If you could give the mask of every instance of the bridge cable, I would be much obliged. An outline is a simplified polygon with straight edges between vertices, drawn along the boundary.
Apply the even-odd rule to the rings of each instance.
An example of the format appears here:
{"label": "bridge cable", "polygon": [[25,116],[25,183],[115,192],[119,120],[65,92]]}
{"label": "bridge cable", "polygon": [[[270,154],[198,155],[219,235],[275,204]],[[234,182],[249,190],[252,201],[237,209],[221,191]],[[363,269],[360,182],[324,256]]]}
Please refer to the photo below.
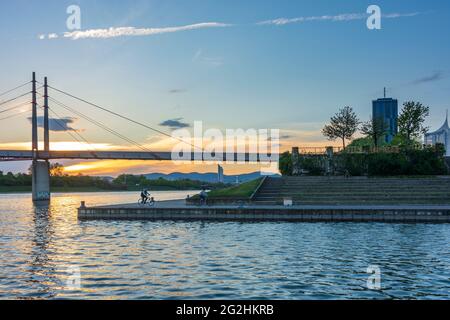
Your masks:
{"label": "bridge cable", "polygon": [[[68,127],[63,125],[62,122],[59,120],[61,119],[59,115],[53,110],[50,108],[49,107],[49,111],[54,114],[57,118],[52,119],[57,123],[60,128],[62,129],[78,142],[81,144],[86,144],[87,146],[93,148],[91,149],[88,148],[88,151],[95,151],[95,149],[90,142],[86,139],[78,132],[74,129],[73,128],[69,128],[69,130],[67,130]],[[70,131],[72,131],[81,139],[79,139]]]}
{"label": "bridge cable", "polygon": [[0,118],[0,122],[1,121],[9,119],[20,116],[21,115],[31,111],[30,107],[28,110],[25,110],[15,114],[2,118]]}
{"label": "bridge cable", "polygon": [[0,94],[0,98],[1,97],[8,94],[9,93],[19,89],[29,84],[30,83],[32,82],[30,81],[26,82],[26,83],[21,85],[9,90],[4,92]]}
{"label": "bridge cable", "polygon": [[152,152],[138,143],[124,136],[103,124],[75,110],[60,102],[53,98],[49,97],[50,100],[69,111],[81,117],[95,125],[113,134],[121,139],[125,140],[125,141],[137,146],[142,150]]}
{"label": "bridge cable", "polygon": [[116,131],[97,121],[87,116],[82,113],[77,111],[62,103],[53,98],[49,97],[50,100],[69,111],[81,117],[95,125],[103,129],[132,144],[136,145],[140,148],[146,151],[150,151],[138,143],[124,136]]}
{"label": "bridge cable", "polygon": [[145,128],[163,135],[172,139],[178,140],[178,141],[189,145],[204,152],[204,149],[201,148],[193,144],[182,139],[177,138],[160,130],[151,127],[138,121],[134,120],[130,118],[117,113],[108,109],[95,104],[66,92],[51,86],[47,86],[50,88],[58,92],[85,103],[99,109],[116,116],[133,123]]}
{"label": "bridge cable", "polygon": [[26,102],[15,106],[4,110],[0,111],[0,114],[5,113],[9,111],[11,111],[19,108],[23,106],[31,103],[30,101],[28,102]]}
{"label": "bridge cable", "polygon": [[[62,117],[56,113],[53,109],[49,107],[48,109],[51,113],[57,117],[58,118],[52,118],[60,128],[64,130],[64,132],[68,133],[71,137],[81,144],[86,144],[90,147],[93,149],[89,149],[86,151],[96,151],[95,147],[77,131],[75,129],[62,125],[64,124],[59,120],[64,118]],[[76,138],[70,131],[73,131],[80,139]],[[38,107],[43,110],[45,109],[42,105],[38,104]],[[45,97],[39,93],[36,94],[40,95],[43,99]],[[66,129],[70,128],[69,129],[69,130]],[[83,140],[83,142],[80,141]]]}
{"label": "bridge cable", "polygon": [[32,92],[28,92],[26,93],[25,93],[14,98],[0,102],[0,106],[16,100],[27,95],[31,93]]}
{"label": "bridge cable", "polygon": [[83,118],[96,126],[97,126],[112,134],[121,139],[131,144],[136,146],[142,150],[148,152],[152,153],[155,157],[160,159],[160,157],[150,150],[137,142],[121,134],[113,129],[110,128],[104,124],[98,121],[93,119],[78,111],[55,99],[51,97],[49,97],[50,100],[67,110]]}
{"label": "bridge cable", "polygon": [[[53,119],[60,128],[62,129],[74,139],[81,144],[85,143],[86,144],[90,147],[94,149],[95,152],[95,149],[89,141],[88,141],[78,132],[74,129],[72,128],[68,128],[71,130],[67,130],[68,127],[63,125],[60,120],[61,119],[62,119],[55,111],[50,108],[49,107],[49,111],[54,114],[57,118],[55,118]],[[79,139],[73,134],[69,131],[73,131],[80,139]],[[88,149],[88,151],[93,151],[92,149]],[[44,108],[42,107],[41,107],[42,109]],[[83,140],[83,142],[82,141],[80,140]]]}
{"label": "bridge cable", "polygon": [[[157,159],[161,159],[160,157],[150,150],[137,142],[123,135],[111,128],[93,119],[74,109],[52,97],[48,97],[49,99],[65,109],[81,117],[95,125],[114,135],[119,138],[131,144],[136,146],[144,151],[152,153]],[[42,98],[44,96],[38,93]]]}

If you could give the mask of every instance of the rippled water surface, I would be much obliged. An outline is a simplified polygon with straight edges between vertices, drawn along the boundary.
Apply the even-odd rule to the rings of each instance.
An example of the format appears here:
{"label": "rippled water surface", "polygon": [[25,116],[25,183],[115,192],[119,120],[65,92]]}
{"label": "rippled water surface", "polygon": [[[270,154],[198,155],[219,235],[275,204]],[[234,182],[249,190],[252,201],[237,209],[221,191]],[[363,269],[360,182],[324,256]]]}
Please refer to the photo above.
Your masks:
{"label": "rippled water surface", "polygon": [[[441,299],[450,297],[450,225],[414,224],[276,223],[242,223],[119,221],[95,221],[81,222],[77,220],[76,210],[82,199],[91,205],[135,202],[136,193],[81,193],[77,194],[54,194],[50,207],[34,207],[29,195],[0,195],[0,298],[24,298],[143,299],[252,299],[261,298],[284,299],[323,299],[376,298]],[[377,265],[381,271],[381,291],[367,290],[368,265]],[[162,192],[154,194],[158,200],[186,198],[187,192]],[[71,275],[78,267],[81,275],[80,290],[67,285]]]}

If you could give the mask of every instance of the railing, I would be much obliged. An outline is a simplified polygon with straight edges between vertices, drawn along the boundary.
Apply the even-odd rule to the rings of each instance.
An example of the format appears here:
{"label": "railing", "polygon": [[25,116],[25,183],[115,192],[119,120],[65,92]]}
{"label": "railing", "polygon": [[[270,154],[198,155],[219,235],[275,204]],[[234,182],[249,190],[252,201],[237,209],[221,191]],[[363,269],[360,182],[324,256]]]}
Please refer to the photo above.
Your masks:
{"label": "railing", "polygon": [[343,151],[346,153],[357,154],[378,153],[400,153],[400,147],[398,146],[384,146],[382,147],[348,147]]}
{"label": "railing", "polygon": [[422,145],[413,145],[406,147],[396,146],[392,146],[370,147],[347,147],[344,151],[347,153],[361,153],[365,154],[370,153],[400,153],[402,149],[405,150],[415,151],[426,150],[424,149],[438,150],[438,146]]}
{"label": "railing", "polygon": [[[327,149],[332,148],[330,147],[299,147],[299,154],[308,155],[324,155],[327,153]],[[340,147],[331,147],[333,148],[333,152],[336,153],[340,152],[344,149]]]}
{"label": "railing", "polygon": [[[298,149],[300,155],[326,155],[328,150],[332,149],[334,154],[344,153],[353,154],[383,153],[400,153],[402,147],[398,146],[392,146],[370,147],[369,146],[363,147],[354,147],[350,146],[345,148],[341,147],[299,147]],[[422,150],[426,148],[432,148],[431,146],[423,145],[413,145],[407,148],[410,150]]]}

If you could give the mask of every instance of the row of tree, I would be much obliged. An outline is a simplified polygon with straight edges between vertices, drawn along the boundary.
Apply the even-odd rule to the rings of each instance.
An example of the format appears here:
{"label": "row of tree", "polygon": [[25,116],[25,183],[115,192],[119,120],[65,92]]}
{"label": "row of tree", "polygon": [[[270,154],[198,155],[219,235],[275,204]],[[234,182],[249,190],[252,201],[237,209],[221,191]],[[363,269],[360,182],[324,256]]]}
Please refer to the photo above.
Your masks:
{"label": "row of tree", "polygon": [[[50,166],[51,184],[52,187],[65,188],[84,188],[115,191],[124,190],[138,190],[144,188],[156,190],[199,190],[205,186],[205,182],[187,179],[183,180],[170,181],[162,178],[155,180],[150,180],[141,175],[121,175],[112,180],[107,178],[79,175],[70,176],[64,173],[64,168],[61,164],[55,163]],[[14,174],[10,172],[5,174],[0,170],[0,186],[7,187],[31,187],[32,183],[32,178],[31,173],[25,174],[24,173]],[[227,185],[216,183],[210,183],[207,187],[213,189],[222,188]]]}
{"label": "row of tree", "polygon": [[[389,127],[382,118],[376,118],[372,117],[369,121],[365,122],[360,121],[353,108],[346,106],[331,118],[330,123],[323,128],[323,135],[331,141],[341,140],[344,150],[346,147],[346,141],[351,141],[359,130],[368,142],[377,147],[383,144],[382,138],[387,134]],[[398,127],[399,131],[394,140],[394,144],[412,144],[430,129],[424,126],[426,119],[429,115],[430,108],[418,102],[412,101],[403,103],[403,107],[398,119]]]}

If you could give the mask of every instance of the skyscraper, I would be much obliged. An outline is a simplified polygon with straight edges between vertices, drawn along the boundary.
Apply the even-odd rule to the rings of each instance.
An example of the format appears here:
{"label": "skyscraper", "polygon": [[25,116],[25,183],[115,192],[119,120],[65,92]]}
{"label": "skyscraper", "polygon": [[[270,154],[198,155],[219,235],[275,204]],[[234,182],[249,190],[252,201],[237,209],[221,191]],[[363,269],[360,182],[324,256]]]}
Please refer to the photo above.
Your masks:
{"label": "skyscraper", "polygon": [[224,183],[224,171],[222,166],[218,165],[218,182],[220,183]]}
{"label": "skyscraper", "polygon": [[393,138],[398,132],[398,100],[390,98],[386,98],[386,89],[384,89],[384,98],[373,101],[373,119],[382,119],[386,127],[386,133],[384,138],[384,142],[388,143],[392,142]]}

